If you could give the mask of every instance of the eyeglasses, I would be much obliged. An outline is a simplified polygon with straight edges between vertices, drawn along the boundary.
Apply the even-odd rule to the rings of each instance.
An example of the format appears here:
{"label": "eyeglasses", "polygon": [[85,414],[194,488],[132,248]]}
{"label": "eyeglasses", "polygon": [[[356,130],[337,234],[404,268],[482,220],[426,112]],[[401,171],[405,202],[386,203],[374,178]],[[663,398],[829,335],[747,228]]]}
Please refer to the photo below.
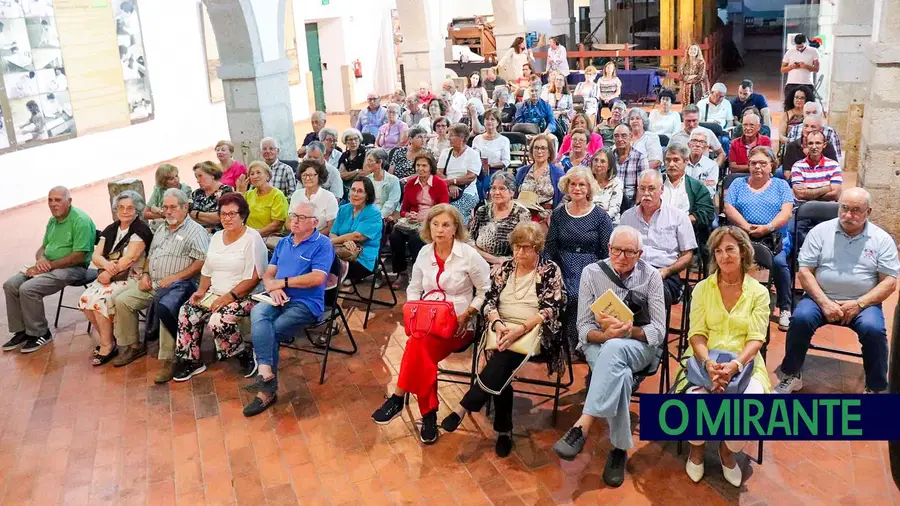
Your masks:
{"label": "eyeglasses", "polygon": [[122,212],[134,212],[136,209],[136,207],[132,205],[128,206],[123,206],[119,205],[121,206],[117,206],[117,211]]}
{"label": "eyeglasses", "polygon": [[623,255],[627,259],[631,259],[640,253],[640,250],[636,250],[624,249],[616,247],[610,247],[609,251],[611,256],[617,257]]}
{"label": "eyeglasses", "polygon": [[868,209],[868,207],[864,208],[858,207],[851,207],[841,204],[839,208],[840,212],[846,214],[852,214],[857,215],[865,213]]}
{"label": "eyeglasses", "polygon": [[509,187],[503,186],[494,186],[490,187],[490,192],[495,192],[510,191]]}
{"label": "eyeglasses", "polygon": [[311,179],[317,177],[317,173],[305,173],[301,174],[301,179]]}
{"label": "eyeglasses", "polygon": [[769,165],[770,162],[767,160],[763,161],[755,160],[750,160],[748,163],[750,167],[763,167]]}
{"label": "eyeglasses", "polygon": [[707,145],[708,143],[704,140],[697,140],[693,139],[695,140],[690,140],[689,143],[691,145]]}
{"label": "eyeglasses", "polygon": [[232,219],[239,216],[240,212],[220,212],[219,214],[220,218],[227,218]]}
{"label": "eyeglasses", "polygon": [[639,192],[647,193],[651,193],[656,191],[660,188],[659,187],[651,186],[639,186],[638,189]]}
{"label": "eyeglasses", "polygon": [[306,221],[306,220],[315,218],[315,216],[298,215],[298,214],[293,213],[289,213],[288,218],[293,221]]}
{"label": "eyeglasses", "polygon": [[514,251],[519,251],[526,252],[535,249],[533,245],[527,244],[515,244],[511,246]]}
{"label": "eyeglasses", "polygon": [[545,146],[533,146],[532,149],[534,151],[549,151],[549,148]]}

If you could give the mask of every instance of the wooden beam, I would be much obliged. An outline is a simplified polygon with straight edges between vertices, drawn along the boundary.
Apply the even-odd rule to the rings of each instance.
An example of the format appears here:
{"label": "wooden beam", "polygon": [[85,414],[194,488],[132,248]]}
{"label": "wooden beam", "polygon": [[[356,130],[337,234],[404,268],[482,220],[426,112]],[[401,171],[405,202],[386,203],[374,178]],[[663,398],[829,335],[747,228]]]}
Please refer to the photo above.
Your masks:
{"label": "wooden beam", "polygon": [[[709,1],[707,0],[693,0],[693,11],[692,15],[693,19],[693,39],[698,42],[702,41],[708,33],[705,28],[704,21],[705,15]],[[691,0],[685,0],[686,3],[691,3]]]}
{"label": "wooden beam", "polygon": [[[676,0],[660,0],[660,49],[664,51],[676,49],[676,28],[675,5]],[[675,67],[675,59],[671,56],[662,56],[660,65],[664,70],[673,71]]]}

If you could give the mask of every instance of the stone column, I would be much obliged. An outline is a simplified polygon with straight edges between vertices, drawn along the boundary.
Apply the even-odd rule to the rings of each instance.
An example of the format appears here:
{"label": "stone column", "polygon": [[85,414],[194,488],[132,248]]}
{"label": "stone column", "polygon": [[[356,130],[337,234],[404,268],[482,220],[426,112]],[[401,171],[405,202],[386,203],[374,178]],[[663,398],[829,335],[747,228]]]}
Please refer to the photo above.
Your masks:
{"label": "stone column", "polygon": [[837,5],[835,22],[832,28],[832,59],[828,103],[828,123],[839,133],[844,157],[844,170],[856,171],[859,163],[859,150],[865,102],[867,96],[870,71],[870,64],[865,55],[865,47],[871,40],[875,0],[841,0]]}
{"label": "stone column", "polygon": [[[590,0],[590,21],[591,31],[594,32],[594,38],[601,44],[606,43],[607,41],[606,32],[607,34],[606,21],[607,14],[606,9],[606,0]],[[604,24],[600,28],[594,31],[602,22]],[[587,50],[591,50],[594,48],[586,47]]]}
{"label": "stone column", "polygon": [[[865,46],[865,53],[869,63],[869,83],[859,151],[859,171],[858,184],[871,192],[874,209],[871,217],[874,222],[891,233],[895,241],[900,240],[900,200],[897,196],[900,192],[900,142],[896,136],[897,120],[900,115],[900,96],[897,92],[897,84],[900,80],[900,26],[897,22],[900,17],[900,0],[875,0],[871,42]],[[846,7],[856,10],[858,2],[841,1],[840,12]]]}
{"label": "stone column", "polygon": [[577,42],[575,38],[575,24],[574,5],[573,0],[550,0],[551,16],[550,25],[551,23],[551,33],[547,34],[548,37],[563,34],[567,35],[567,47],[575,48]]}
{"label": "stone column", "polygon": [[492,0],[495,21],[494,34],[497,46],[498,60],[503,56],[512,44],[513,40],[517,37],[525,35],[524,12],[524,0]]}
{"label": "stone column", "polygon": [[[249,147],[252,159],[258,158],[259,141],[265,137],[274,137],[281,147],[280,159],[297,160],[288,75],[291,63],[284,53],[284,33],[285,0],[203,0],[207,7],[220,55],[218,74],[223,84],[230,139],[238,148]],[[271,27],[275,27],[276,33],[272,34]]]}
{"label": "stone column", "polygon": [[444,74],[444,40],[446,36],[446,27],[440,27],[440,6],[437,0],[396,0],[397,10],[402,37],[401,50],[403,57],[403,70],[407,93],[414,94],[422,81],[428,83],[432,91],[440,90]]}

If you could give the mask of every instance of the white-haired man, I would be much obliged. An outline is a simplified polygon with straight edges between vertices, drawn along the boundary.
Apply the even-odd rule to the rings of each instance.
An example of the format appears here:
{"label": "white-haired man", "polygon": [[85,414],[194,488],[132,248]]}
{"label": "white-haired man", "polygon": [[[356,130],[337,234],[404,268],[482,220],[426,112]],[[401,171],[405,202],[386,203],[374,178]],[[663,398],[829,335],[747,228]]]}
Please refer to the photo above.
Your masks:
{"label": "white-haired man", "polygon": [[280,148],[277,140],[271,137],[265,137],[260,142],[260,154],[262,158],[270,167],[271,179],[270,179],[272,186],[279,189],[286,195],[291,195],[295,191],[297,184],[297,179],[292,168],[278,159]]}
{"label": "white-haired man", "polygon": [[[832,146],[838,156],[841,156],[841,142],[838,133],[831,127],[824,123],[824,117],[822,107],[818,102],[812,101],[807,101],[803,108],[803,112],[804,118],[813,115],[823,118],[822,131],[826,137],[826,142]],[[787,136],[788,142],[790,142],[801,138],[803,133],[803,123],[789,127]]]}
{"label": "white-haired man", "polygon": [[302,158],[305,154],[306,149],[305,149],[308,144],[316,140],[319,140],[319,132],[326,126],[327,117],[325,113],[321,111],[314,111],[310,118],[312,129],[304,138],[301,146],[298,150],[298,157]]}
{"label": "white-haired man", "polygon": [[723,83],[717,82],[711,88],[710,95],[707,97],[698,101],[697,106],[700,112],[700,121],[706,123],[715,123],[724,129],[733,126],[734,120],[731,103],[725,99],[727,88]]}
{"label": "white-haired man", "polygon": [[[784,153],[781,159],[784,179],[790,181],[792,167],[799,161],[804,159],[807,155],[807,149],[806,145],[808,134],[812,132],[823,132],[823,120],[821,116],[812,114],[805,117],[802,124],[802,137],[786,144]],[[837,154],[834,146],[827,142],[827,139],[822,153],[826,157],[832,160],[838,160]]]}
{"label": "white-haired man", "polygon": [[683,129],[670,137],[670,142],[676,142],[689,143],[690,137],[692,133],[698,130],[706,135],[707,139],[707,144],[709,151],[713,153],[715,161],[719,167],[722,167],[726,160],[726,154],[721,142],[717,136],[712,131],[705,127],[699,126],[700,120],[700,112],[698,108],[695,104],[688,104],[682,108]]}
{"label": "white-haired man", "polygon": [[455,82],[451,79],[445,79],[442,84],[442,90],[449,95],[448,103],[451,107],[452,112],[447,113],[453,123],[459,122],[467,108],[467,101],[465,95],[459,92]]}

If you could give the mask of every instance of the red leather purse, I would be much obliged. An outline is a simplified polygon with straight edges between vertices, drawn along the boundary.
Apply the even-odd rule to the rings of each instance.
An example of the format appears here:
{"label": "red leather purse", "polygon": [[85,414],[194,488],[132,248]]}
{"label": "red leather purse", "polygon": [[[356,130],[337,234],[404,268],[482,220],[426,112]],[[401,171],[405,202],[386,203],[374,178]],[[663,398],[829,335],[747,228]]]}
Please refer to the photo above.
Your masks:
{"label": "red leather purse", "polygon": [[[421,338],[427,336],[443,339],[451,339],[456,333],[458,322],[457,317],[453,303],[446,300],[446,294],[441,290],[432,290],[424,295],[421,300],[409,301],[403,305],[403,317],[406,335],[415,338]],[[435,293],[440,294],[441,300],[426,300],[428,296]]]}

